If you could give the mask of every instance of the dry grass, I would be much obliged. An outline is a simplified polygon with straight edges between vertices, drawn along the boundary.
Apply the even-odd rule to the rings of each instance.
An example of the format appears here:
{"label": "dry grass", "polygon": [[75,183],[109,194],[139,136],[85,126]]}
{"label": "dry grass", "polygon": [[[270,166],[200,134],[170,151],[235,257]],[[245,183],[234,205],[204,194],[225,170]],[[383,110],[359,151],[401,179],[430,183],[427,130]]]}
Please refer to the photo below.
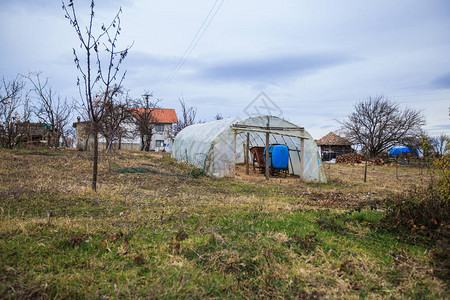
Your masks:
{"label": "dry grass", "polygon": [[67,150],[54,151],[0,150],[0,297],[34,298],[99,297],[129,298],[133,297],[158,298],[216,298],[293,297],[305,299],[330,298],[445,298],[448,290],[447,282],[434,275],[435,266],[427,253],[432,249],[425,245],[407,243],[394,234],[370,229],[382,218],[383,213],[366,209],[359,212],[348,210],[393,192],[405,190],[426,183],[429,177],[415,169],[400,169],[400,181],[395,180],[395,167],[369,167],[368,183],[362,183],[362,166],[332,165],[326,169],[330,183],[323,185],[303,183],[297,178],[274,178],[267,182],[260,174],[244,175],[243,166],[239,166],[237,179],[196,177],[197,171],[187,164],[178,164],[165,154],[121,152],[112,157],[101,156],[98,193],[90,191],[90,153]]}
{"label": "dry grass", "polygon": [[399,174],[397,180],[396,173],[396,168],[392,166],[369,166],[367,170],[367,180],[364,184],[364,165],[336,164],[325,164],[325,169],[328,181],[328,184],[322,184],[304,183],[297,177],[290,177],[284,178],[283,175],[266,180],[263,174],[255,173],[250,167],[250,175],[245,175],[245,166],[241,165],[237,166],[237,180],[244,183],[253,185],[273,187],[279,187],[283,194],[305,198],[309,205],[330,208],[348,208],[357,206],[362,202],[366,202],[372,199],[381,199],[393,193],[402,193],[427,184],[430,180],[430,174],[426,170],[407,166],[403,166],[399,167]]}

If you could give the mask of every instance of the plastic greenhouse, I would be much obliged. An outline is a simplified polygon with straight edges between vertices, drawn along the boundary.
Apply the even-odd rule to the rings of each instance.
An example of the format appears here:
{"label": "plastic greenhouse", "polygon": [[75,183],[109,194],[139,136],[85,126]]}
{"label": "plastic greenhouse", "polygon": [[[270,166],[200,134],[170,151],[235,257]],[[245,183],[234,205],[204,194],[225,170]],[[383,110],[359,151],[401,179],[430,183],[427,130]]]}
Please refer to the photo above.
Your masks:
{"label": "plastic greenhouse", "polygon": [[266,147],[268,133],[269,145],[277,144],[286,145],[289,150],[288,174],[299,175],[304,181],[326,182],[326,178],[318,152],[318,148],[313,138],[305,129],[283,119],[273,116],[251,116],[249,117],[237,117],[188,126],[177,135],[173,143],[172,156],[178,160],[188,162],[204,170],[204,173],[215,177],[234,176],[236,163],[244,163],[246,157],[250,157],[248,149],[255,146]]}

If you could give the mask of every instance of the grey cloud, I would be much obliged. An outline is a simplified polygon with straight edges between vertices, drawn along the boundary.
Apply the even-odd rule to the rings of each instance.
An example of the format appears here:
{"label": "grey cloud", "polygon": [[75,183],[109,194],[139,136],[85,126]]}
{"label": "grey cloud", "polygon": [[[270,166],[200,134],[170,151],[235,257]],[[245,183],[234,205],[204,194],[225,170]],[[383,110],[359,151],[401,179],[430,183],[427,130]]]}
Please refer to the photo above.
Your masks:
{"label": "grey cloud", "polygon": [[435,125],[431,126],[432,130],[436,130],[435,131],[441,130],[445,131],[446,130],[450,130],[450,124],[442,124],[440,125]]}
{"label": "grey cloud", "polygon": [[259,81],[272,82],[281,79],[286,79],[308,75],[319,70],[328,68],[355,60],[356,59],[342,54],[306,54],[301,55],[296,55],[278,56],[225,62],[221,62],[216,64],[199,70],[198,77],[214,80],[237,81]]}
{"label": "grey cloud", "polygon": [[319,128],[324,129],[332,128],[336,127],[336,125],[324,125]]}
{"label": "grey cloud", "polygon": [[141,86],[145,86],[145,88],[151,90],[156,89],[169,75],[178,62],[178,58],[167,56],[150,54],[138,51],[133,51],[132,48],[124,61],[121,69],[128,72],[127,73],[125,81],[125,85],[130,87]]}
{"label": "grey cloud", "polygon": [[433,87],[438,88],[446,89],[450,89],[450,72],[449,72],[434,79],[431,83]]}
{"label": "grey cloud", "polygon": [[[49,8],[56,7],[61,10],[62,5],[62,1],[36,0],[21,0],[19,1],[1,1],[0,5],[3,9],[8,8],[8,9],[15,8],[22,8],[33,10],[37,9],[43,11]],[[95,1],[95,6],[114,8],[118,8],[121,6],[132,5],[133,0],[110,0],[106,2]],[[81,8],[81,9],[90,7],[91,0],[75,0],[74,3],[76,9]],[[69,0],[64,0],[64,2],[67,6],[69,4]]]}
{"label": "grey cloud", "polygon": [[161,67],[168,68],[168,66],[175,66],[177,62],[177,58],[173,57],[158,55],[154,55],[147,53],[139,51],[133,51],[133,47],[129,53],[125,61],[128,65],[139,68],[159,68]]}

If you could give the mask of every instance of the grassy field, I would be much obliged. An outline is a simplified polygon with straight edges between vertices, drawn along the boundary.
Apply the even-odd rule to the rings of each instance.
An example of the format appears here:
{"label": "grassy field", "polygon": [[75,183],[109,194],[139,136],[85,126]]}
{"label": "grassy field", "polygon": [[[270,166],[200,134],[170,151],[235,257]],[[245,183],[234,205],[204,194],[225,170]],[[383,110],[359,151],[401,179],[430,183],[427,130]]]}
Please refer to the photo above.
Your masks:
{"label": "grassy field", "polygon": [[308,299],[361,298],[397,298],[448,299],[448,280],[441,275],[442,265],[430,256],[434,246],[426,241],[381,229],[379,223],[384,214],[377,204],[392,193],[398,193],[426,184],[431,175],[416,168],[401,167],[397,181],[394,167],[368,167],[368,183],[363,183],[363,166],[331,165],[326,167],[329,184],[302,183],[298,178],[273,178],[267,182],[261,174],[245,175],[243,166],[239,166],[236,178],[215,179],[198,175],[199,171],[186,164],[179,164],[168,156],[155,153],[120,152],[111,157],[101,156],[98,193],[90,191],[91,153],[66,150],[0,150],[0,298],[292,298]]}

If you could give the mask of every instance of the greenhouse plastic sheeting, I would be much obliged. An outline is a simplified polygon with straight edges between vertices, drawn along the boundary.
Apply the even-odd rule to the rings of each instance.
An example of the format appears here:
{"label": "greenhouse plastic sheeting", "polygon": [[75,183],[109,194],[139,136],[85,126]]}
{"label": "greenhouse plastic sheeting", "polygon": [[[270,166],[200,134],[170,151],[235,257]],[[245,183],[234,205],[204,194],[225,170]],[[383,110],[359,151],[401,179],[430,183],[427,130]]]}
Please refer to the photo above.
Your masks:
{"label": "greenhouse plastic sheeting", "polygon": [[[272,116],[252,116],[250,117],[237,117],[188,126],[177,135],[173,143],[172,156],[178,160],[188,162],[204,170],[205,174],[216,177],[233,176],[234,172],[234,142],[235,130],[237,135],[236,142],[236,163],[244,163],[244,156],[247,131],[250,135],[250,148],[256,146],[265,146],[266,136],[266,131],[270,132],[270,144],[282,144],[289,147],[289,174],[300,175],[305,181],[326,182],[326,178],[318,152],[318,148],[312,136],[303,129],[294,124],[280,118]],[[304,139],[304,159],[303,174],[300,174],[300,159],[301,139]],[[269,130],[265,129],[261,130],[254,127],[266,127],[269,123]],[[235,128],[238,126],[252,126],[249,128]]]}

